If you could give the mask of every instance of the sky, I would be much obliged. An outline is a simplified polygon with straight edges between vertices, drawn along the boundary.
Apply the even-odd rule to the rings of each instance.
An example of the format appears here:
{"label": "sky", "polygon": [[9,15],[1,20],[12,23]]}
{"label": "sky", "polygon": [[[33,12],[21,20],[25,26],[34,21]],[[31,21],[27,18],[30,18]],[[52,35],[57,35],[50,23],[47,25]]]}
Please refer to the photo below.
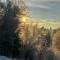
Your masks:
{"label": "sky", "polygon": [[[60,0],[23,0],[26,1],[26,4],[30,10],[31,14],[31,17],[33,21],[41,21],[39,20],[48,21],[53,21],[60,22]],[[3,1],[7,1],[5,0],[0,0]]]}
{"label": "sky", "polygon": [[[46,27],[46,26],[49,27],[49,26],[52,26],[56,28],[57,27],[60,26],[60,0],[24,0],[27,6],[30,9],[31,19],[33,22],[40,22],[41,25],[44,25]],[[4,1],[4,0],[1,0],[1,1]],[[6,1],[6,0],[5,1]],[[42,24],[41,23],[42,23]]]}
{"label": "sky", "polygon": [[31,17],[33,21],[49,21],[60,22],[60,0],[27,0],[27,3],[26,3],[29,8],[31,12]]}

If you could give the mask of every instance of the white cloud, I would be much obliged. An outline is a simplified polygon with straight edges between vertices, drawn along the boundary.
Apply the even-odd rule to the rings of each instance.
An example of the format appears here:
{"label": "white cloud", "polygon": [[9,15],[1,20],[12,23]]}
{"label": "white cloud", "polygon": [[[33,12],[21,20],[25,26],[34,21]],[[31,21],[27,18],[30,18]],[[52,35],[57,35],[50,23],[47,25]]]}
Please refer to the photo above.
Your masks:
{"label": "white cloud", "polygon": [[60,1],[60,0],[30,0],[33,1],[39,1],[37,2],[41,1],[39,2],[51,1]]}
{"label": "white cloud", "polygon": [[46,8],[47,9],[51,7],[41,4],[37,4],[31,1],[29,1],[25,4],[27,4],[27,6],[37,8],[44,8],[45,9]]}
{"label": "white cloud", "polygon": [[[54,6],[59,3],[60,2],[60,0],[26,0],[27,1],[26,4],[30,7],[41,8],[48,9],[53,7],[51,6]],[[57,2],[58,2],[58,3],[57,3]]]}

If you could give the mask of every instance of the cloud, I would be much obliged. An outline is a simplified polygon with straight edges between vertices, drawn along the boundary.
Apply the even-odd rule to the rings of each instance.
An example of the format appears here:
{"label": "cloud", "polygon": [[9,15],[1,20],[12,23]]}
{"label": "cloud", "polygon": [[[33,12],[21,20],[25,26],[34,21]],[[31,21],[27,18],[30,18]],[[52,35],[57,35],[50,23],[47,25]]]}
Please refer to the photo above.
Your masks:
{"label": "cloud", "polygon": [[60,0],[26,0],[27,2],[27,6],[36,8],[40,8],[49,9],[53,7],[58,5],[59,3],[60,5]]}
{"label": "cloud", "polygon": [[31,2],[29,2],[26,4],[30,7],[37,8],[42,8],[47,9],[51,7],[41,4],[37,4],[33,2],[29,1]]}
{"label": "cloud", "polygon": [[44,22],[45,24],[45,22],[54,23],[59,23],[60,25],[60,22],[58,22],[54,19],[43,19],[45,20],[40,20],[40,22]]}
{"label": "cloud", "polygon": [[39,27],[45,26],[43,27],[48,28],[52,27],[50,28],[54,29],[59,28],[60,27],[60,23],[58,22],[45,20],[40,20],[39,23]]}
{"label": "cloud", "polygon": [[33,1],[34,1],[38,2],[36,1],[40,2],[38,1],[43,2],[47,1],[45,2],[50,1],[60,1],[60,0],[30,0]]}
{"label": "cloud", "polygon": [[47,6],[41,5],[33,4],[28,5],[31,7],[40,8],[50,8]]}
{"label": "cloud", "polygon": [[56,3],[60,3],[60,0],[29,0],[31,1],[28,0],[29,2],[37,4],[46,4],[49,3],[47,4]]}

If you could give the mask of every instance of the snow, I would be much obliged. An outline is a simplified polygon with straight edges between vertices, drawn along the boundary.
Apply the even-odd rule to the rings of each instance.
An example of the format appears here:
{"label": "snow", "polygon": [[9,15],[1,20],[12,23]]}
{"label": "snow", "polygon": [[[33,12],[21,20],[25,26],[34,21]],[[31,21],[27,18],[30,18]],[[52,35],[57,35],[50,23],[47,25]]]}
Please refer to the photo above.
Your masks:
{"label": "snow", "polygon": [[0,56],[0,60],[12,60],[12,59],[4,56]]}

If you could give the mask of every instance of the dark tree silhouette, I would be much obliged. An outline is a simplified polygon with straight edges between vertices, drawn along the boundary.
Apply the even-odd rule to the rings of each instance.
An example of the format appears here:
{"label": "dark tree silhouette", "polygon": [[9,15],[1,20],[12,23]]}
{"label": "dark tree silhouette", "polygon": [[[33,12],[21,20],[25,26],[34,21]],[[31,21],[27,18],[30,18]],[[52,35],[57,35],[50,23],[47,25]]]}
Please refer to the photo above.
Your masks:
{"label": "dark tree silhouette", "polygon": [[[3,20],[3,25],[2,26],[1,38],[0,39],[1,44],[0,44],[0,55],[3,55],[8,57],[18,57],[19,54],[21,56],[21,52],[22,52],[22,56],[24,58],[25,57],[26,60],[28,57],[30,60],[32,60],[31,56],[32,56],[32,51],[31,51],[31,48],[29,46],[28,47],[26,46],[25,47],[23,46],[25,44],[21,43],[20,39],[21,40],[18,35],[19,34],[19,31],[18,30],[19,27],[18,27],[18,24],[21,24],[19,23],[19,19],[22,14],[22,16],[25,16],[25,15],[28,16],[27,14],[27,10],[26,9],[27,7],[25,7],[25,5],[24,6],[18,7],[18,6],[12,4],[11,1],[7,0],[7,6],[4,7],[5,13],[2,19]],[[4,4],[3,5],[4,6]],[[24,51],[24,50],[26,50]],[[22,0],[21,0],[22,1]],[[26,12],[25,11],[26,11]],[[25,12],[25,13],[24,12]],[[20,30],[20,29],[19,30]],[[23,51],[22,50],[23,50]],[[23,56],[24,55],[24,56]]]}
{"label": "dark tree silhouette", "polygon": [[[4,22],[2,28],[3,26],[2,33],[1,42],[2,40],[1,44],[2,43],[0,48],[1,54],[1,55],[10,56],[8,57],[12,56],[10,57],[16,57],[18,54],[19,41],[18,40],[18,32],[16,30],[18,26],[18,17],[16,16],[17,12],[14,12],[17,10],[14,5],[13,8],[11,2],[12,1],[9,1],[6,8],[5,9],[6,13],[5,11],[5,16],[3,18]],[[18,7],[17,6],[17,8],[18,8]]]}

